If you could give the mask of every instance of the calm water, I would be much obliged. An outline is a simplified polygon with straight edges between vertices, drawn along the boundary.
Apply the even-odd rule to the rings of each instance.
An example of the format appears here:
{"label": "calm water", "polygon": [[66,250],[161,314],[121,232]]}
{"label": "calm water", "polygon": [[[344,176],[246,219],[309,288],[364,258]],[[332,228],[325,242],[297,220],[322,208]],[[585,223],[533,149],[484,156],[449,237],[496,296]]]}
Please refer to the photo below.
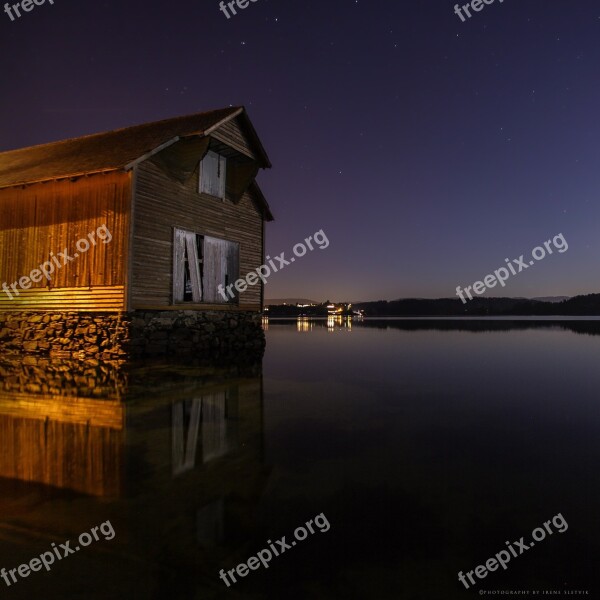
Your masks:
{"label": "calm water", "polygon": [[[0,360],[0,565],[11,570],[70,538],[73,548],[79,535],[110,519],[115,538],[100,540],[9,587],[0,579],[4,598],[169,598],[330,599],[467,598],[488,590],[589,590],[588,598],[600,598],[599,553],[600,459],[600,322],[461,321],[397,320],[343,325],[324,322],[270,322],[267,329],[267,349],[263,364],[224,369],[159,365],[131,368],[79,363]],[[458,571],[469,572],[505,548],[505,541],[530,540],[531,531],[560,512],[569,526],[565,533],[555,533],[468,590],[456,580]],[[315,533],[227,588],[219,576],[284,536],[290,544],[295,529],[323,512],[330,530]]]}

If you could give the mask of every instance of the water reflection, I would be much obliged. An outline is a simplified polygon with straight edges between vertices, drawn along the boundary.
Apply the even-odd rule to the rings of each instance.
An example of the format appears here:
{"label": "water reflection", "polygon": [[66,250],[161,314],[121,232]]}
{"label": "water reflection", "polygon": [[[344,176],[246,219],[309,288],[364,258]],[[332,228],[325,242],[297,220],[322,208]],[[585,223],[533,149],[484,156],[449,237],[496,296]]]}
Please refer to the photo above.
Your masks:
{"label": "water reflection", "polygon": [[176,476],[195,467],[199,439],[201,448],[202,462],[205,463],[223,456],[237,447],[237,431],[238,417],[237,394],[238,386],[233,386],[225,390],[205,395],[181,402],[174,403],[172,407],[173,472]]}
{"label": "water reflection", "polygon": [[[596,577],[595,545],[599,535],[595,512],[600,493],[596,471],[600,459],[598,393],[599,321],[437,320],[340,321],[334,318],[308,322],[271,320],[265,364],[267,389],[264,412],[262,366],[102,365],[96,363],[0,359],[0,567],[13,568],[109,519],[117,535],[54,565],[52,572],[33,574],[8,590],[12,598],[182,598],[337,598],[464,598],[455,573],[476,565],[510,535],[522,535],[561,510],[570,526],[568,534],[528,555],[532,568],[514,569],[492,585],[525,587],[588,586]],[[299,546],[276,563],[227,589],[218,577],[220,568],[230,569],[320,511],[332,522],[331,532]]]}
{"label": "water reflection", "polygon": [[297,320],[297,332],[307,332],[311,331],[314,327],[314,321],[306,317],[299,317]]}
{"label": "water reflection", "polygon": [[[44,484],[99,496],[114,495],[120,492],[120,473],[123,462],[123,419],[124,413],[122,405],[108,402],[99,407],[96,401],[74,404],[56,399],[27,399],[22,396],[13,405],[4,397],[0,407],[0,477]],[[81,415],[87,411],[90,416],[89,421]]]}
{"label": "water reflection", "polygon": [[263,317],[263,326],[265,331],[274,326],[288,326],[295,323],[298,332],[306,332],[326,328],[329,332],[341,330],[352,331],[353,327],[384,330],[417,331],[456,331],[487,332],[521,330],[557,329],[590,335],[600,335],[600,318],[577,317],[517,318],[494,317],[484,318],[433,318],[429,317],[417,318],[367,318],[355,316],[330,315],[326,318],[322,317],[273,318]]}
{"label": "water reflection", "polygon": [[[316,499],[332,524],[331,552],[322,552],[324,569],[315,576],[318,561],[312,561],[302,573],[319,580],[296,584],[294,598],[466,598],[484,590],[554,590],[590,589],[589,597],[597,597],[596,549],[599,530],[594,511],[600,499],[597,465],[600,458],[600,412],[598,408],[600,334],[599,320],[388,320],[353,322],[351,335],[331,333],[331,322],[315,319],[311,334],[298,334],[296,321],[272,319],[265,358],[269,423],[268,459],[276,465],[278,498],[287,500],[285,515],[304,498]],[[462,590],[456,573],[473,568],[502,547],[510,535],[523,535],[559,512],[573,514],[572,538],[559,538],[527,555],[528,564],[511,565],[508,572],[492,574],[474,590]],[[291,598],[281,584],[281,594],[268,597]]]}
{"label": "water reflection", "polygon": [[[165,365],[102,365],[63,360],[38,361],[6,356],[0,360],[0,511],[0,565],[13,568],[46,550],[51,542],[61,543],[110,518],[117,535],[114,540],[89,546],[83,555],[60,563],[61,576],[52,572],[52,590],[45,589],[46,577],[28,577],[11,588],[13,597],[72,597],[70,585],[80,585],[86,598],[163,597],[163,592],[188,594],[199,587],[212,586],[220,561],[250,537],[251,518],[267,480],[268,471],[263,462],[263,400],[261,364],[230,367]],[[107,591],[106,577],[110,575],[113,591]],[[83,575],[80,560],[90,564]]]}
{"label": "water reflection", "polygon": [[325,328],[330,332],[334,332],[340,330],[352,331],[353,321],[357,321],[362,322],[363,319],[346,315],[330,315],[326,317],[315,318],[302,316],[295,319],[277,318],[272,319],[264,318],[263,323],[264,330],[268,330],[270,323],[274,325],[283,324],[296,323],[296,328],[299,333],[307,333],[319,328]]}

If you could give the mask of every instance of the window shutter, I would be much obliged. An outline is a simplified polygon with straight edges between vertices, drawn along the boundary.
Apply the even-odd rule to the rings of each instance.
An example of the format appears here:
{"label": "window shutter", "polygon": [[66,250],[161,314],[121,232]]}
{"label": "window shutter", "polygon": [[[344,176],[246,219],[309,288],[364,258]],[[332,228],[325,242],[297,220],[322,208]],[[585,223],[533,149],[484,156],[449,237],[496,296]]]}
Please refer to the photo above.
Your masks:
{"label": "window shutter", "polygon": [[206,302],[219,303],[223,302],[222,296],[218,292],[218,286],[221,285],[225,286],[225,278],[224,274],[225,264],[223,253],[223,248],[224,240],[205,236],[205,251],[207,259],[205,266],[204,273],[206,294],[205,299]]}
{"label": "window shutter", "polygon": [[[173,281],[173,302],[183,302],[185,295],[185,262],[187,257],[189,272],[189,280],[192,290],[192,302],[197,303],[203,302],[207,303],[220,304],[224,302],[223,297],[219,292],[219,286],[226,286],[235,283],[239,276],[239,244],[237,243],[207,236],[201,237],[194,233],[174,228]],[[203,254],[203,268],[201,271],[199,263],[200,253]],[[233,287],[234,299],[237,295]],[[199,250],[199,243],[203,244]]]}
{"label": "window shutter", "polygon": [[204,301],[211,303],[223,303],[222,297],[218,292],[218,286],[236,283],[239,259],[239,244],[211,237],[205,236],[204,241],[204,254],[205,258],[204,269]]}
{"label": "window shutter", "polygon": [[213,189],[218,167],[218,155],[211,151],[209,151],[201,162],[201,179],[200,192],[213,195]]}
{"label": "window shutter", "polygon": [[196,233],[186,232],[185,237],[190,275],[192,286],[193,303],[198,303],[202,301],[202,293],[199,267],[196,240]]}
{"label": "window shutter", "polygon": [[226,163],[226,157],[220,155],[210,150],[201,162],[200,185],[200,192],[225,199]]}
{"label": "window shutter", "polygon": [[215,267],[217,259],[217,250],[215,244],[216,240],[205,235],[204,240],[204,259],[203,282],[204,296],[205,302],[215,302],[217,287],[215,273]]}

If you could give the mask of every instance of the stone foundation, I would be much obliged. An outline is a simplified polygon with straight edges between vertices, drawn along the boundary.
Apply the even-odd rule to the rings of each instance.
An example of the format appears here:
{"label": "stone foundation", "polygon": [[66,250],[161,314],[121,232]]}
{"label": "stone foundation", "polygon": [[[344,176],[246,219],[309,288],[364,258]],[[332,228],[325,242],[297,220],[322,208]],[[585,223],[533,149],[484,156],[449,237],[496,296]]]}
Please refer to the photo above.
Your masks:
{"label": "stone foundation", "polygon": [[138,311],[130,313],[123,313],[29,312],[0,314],[0,351],[13,352],[54,357],[105,360],[125,360],[131,358],[174,356],[199,359],[252,361],[262,357],[265,345],[260,313],[213,311]]}
{"label": "stone foundation", "polygon": [[130,318],[130,342],[128,348],[129,354],[134,357],[142,357],[170,355],[219,360],[224,359],[257,360],[263,356],[265,345],[265,336],[262,327],[262,317],[260,313],[246,312],[202,311],[147,311],[134,313]]}

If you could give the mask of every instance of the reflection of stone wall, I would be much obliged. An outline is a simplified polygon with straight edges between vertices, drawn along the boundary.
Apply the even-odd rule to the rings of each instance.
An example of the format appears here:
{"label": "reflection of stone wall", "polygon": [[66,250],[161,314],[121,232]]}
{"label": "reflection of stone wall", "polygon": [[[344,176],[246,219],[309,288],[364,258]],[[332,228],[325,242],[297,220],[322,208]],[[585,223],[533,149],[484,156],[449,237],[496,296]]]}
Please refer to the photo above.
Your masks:
{"label": "reflection of stone wall", "polygon": [[0,313],[0,349],[28,354],[110,360],[134,357],[171,355],[215,359],[238,358],[242,360],[255,360],[263,355],[265,342],[260,313],[209,311],[141,311],[128,314],[102,313]]}
{"label": "reflection of stone wall", "polygon": [[261,361],[222,361],[217,365],[214,360],[187,360],[180,357],[172,364],[161,357],[150,361],[100,361],[96,359],[82,359],[52,358],[27,354],[0,354],[0,403],[3,398],[15,398],[20,394],[27,394],[31,396],[71,398],[116,399],[128,396],[145,398],[149,389],[177,389],[185,391],[201,383],[240,377],[258,377],[261,372]]}
{"label": "reflection of stone wall", "polygon": [[119,362],[101,362],[95,359],[80,360],[48,358],[32,355],[14,355],[0,355],[0,392],[59,396],[64,397],[84,397],[91,398],[122,397],[127,388],[127,377],[125,371],[120,368]]}

